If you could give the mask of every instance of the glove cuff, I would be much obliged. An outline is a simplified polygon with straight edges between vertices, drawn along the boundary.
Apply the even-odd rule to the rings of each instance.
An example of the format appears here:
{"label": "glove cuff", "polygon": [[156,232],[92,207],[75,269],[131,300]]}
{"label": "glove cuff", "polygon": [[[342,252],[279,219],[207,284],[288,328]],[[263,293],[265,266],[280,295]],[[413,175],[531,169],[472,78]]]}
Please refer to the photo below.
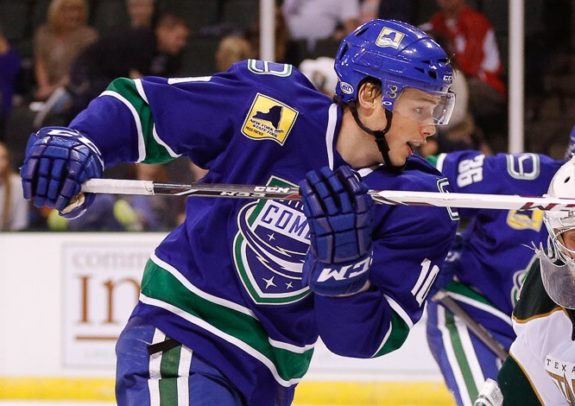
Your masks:
{"label": "glove cuff", "polygon": [[103,159],[102,154],[97,146],[89,139],[86,136],[79,132],[77,132],[77,136],[75,138],[84,145],[91,150],[100,165],[100,168],[102,173],[105,167]]}
{"label": "glove cuff", "polygon": [[65,127],[45,127],[38,131],[35,135],[35,139],[40,139],[44,137],[64,137],[72,138],[79,142],[88,148],[93,154],[97,160],[100,165],[100,169],[103,171],[105,167],[101,151],[99,149],[93,142],[82,133],[77,130]]}

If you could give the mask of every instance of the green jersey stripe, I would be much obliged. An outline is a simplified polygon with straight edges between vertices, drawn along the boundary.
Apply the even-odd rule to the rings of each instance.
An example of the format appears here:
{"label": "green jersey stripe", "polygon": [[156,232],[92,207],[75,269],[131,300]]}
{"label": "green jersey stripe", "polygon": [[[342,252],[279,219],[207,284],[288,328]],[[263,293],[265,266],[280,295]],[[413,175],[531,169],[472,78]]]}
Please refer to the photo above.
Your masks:
{"label": "green jersey stripe", "polygon": [[469,287],[461,283],[455,282],[450,282],[446,289],[450,297],[456,300],[491,314],[500,319],[511,326],[512,326],[512,321],[510,316],[499,310],[486,298]]}
{"label": "green jersey stripe", "polygon": [[164,142],[159,142],[159,136],[154,136],[154,123],[151,110],[149,106],[138,90],[134,80],[123,78],[115,79],[103,94],[115,97],[124,103],[130,110],[134,118],[135,123],[138,130],[138,162],[148,163],[152,164],[157,163],[164,163],[173,160],[176,155]]}
{"label": "green jersey stripe", "polygon": [[[157,132],[157,129],[155,123],[153,125],[152,134],[155,141],[166,149],[166,150],[172,158],[176,158],[182,155],[174,152],[160,137]],[[134,82],[139,95],[146,104],[147,105],[149,104],[141,79],[135,79]]]}
{"label": "green jersey stripe", "polygon": [[248,315],[220,305],[199,296],[185,287],[174,275],[149,260],[144,273],[142,284],[142,293],[141,300],[145,303],[163,308],[214,334],[247,352],[268,367],[278,382],[284,386],[290,386],[299,381],[307,371],[313,352],[313,348],[302,352],[294,352],[287,349],[273,346],[265,331],[257,319]]}
{"label": "green jersey stripe", "polygon": [[453,314],[446,311],[445,314],[445,323],[449,333],[450,342],[464,381],[467,388],[470,399],[473,403],[478,394],[478,388],[474,379],[472,370],[465,353],[464,346],[456,325]]}
{"label": "green jersey stripe", "polygon": [[153,253],[149,259],[158,267],[172,274],[183,286],[194,294],[201,297],[206,300],[230,309],[243,313],[252,317],[257,318],[254,312],[248,308],[231,301],[209,294],[194,286],[174,267],[159,258]]}
{"label": "green jersey stripe", "polygon": [[159,381],[159,388],[160,392],[161,406],[178,406],[178,398],[177,379],[178,375],[180,354],[182,346],[180,345],[169,350],[163,352],[161,357],[160,372],[161,377]]}
{"label": "green jersey stripe", "polygon": [[373,357],[378,357],[385,354],[393,351],[401,347],[407,338],[410,329],[403,319],[393,310],[390,324],[390,328],[383,341],[381,346]]}

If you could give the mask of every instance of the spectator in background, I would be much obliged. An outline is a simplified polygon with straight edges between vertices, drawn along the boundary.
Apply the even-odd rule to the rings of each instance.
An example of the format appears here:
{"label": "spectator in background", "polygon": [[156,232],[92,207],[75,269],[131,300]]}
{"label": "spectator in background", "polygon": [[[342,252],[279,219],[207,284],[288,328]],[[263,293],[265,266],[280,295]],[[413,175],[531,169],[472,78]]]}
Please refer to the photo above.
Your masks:
{"label": "spectator in background", "polygon": [[414,0],[362,0],[360,8],[360,19],[362,23],[374,18],[389,19],[395,19],[414,24],[416,19],[418,1]]}
{"label": "spectator in background", "polygon": [[313,50],[317,41],[323,39],[332,38],[337,41],[341,40],[343,37],[352,31],[359,25],[359,0],[285,0],[282,7],[283,14],[287,23],[288,29],[292,40],[307,40],[309,50]]}
{"label": "spectator in background", "polygon": [[72,100],[70,114],[74,115],[87,106],[90,100],[99,95],[106,87],[110,81],[117,77],[128,77],[134,79],[147,75],[162,76],[173,76],[179,71],[181,64],[181,55],[190,34],[190,29],[186,21],[181,17],[171,14],[161,16],[155,28],[144,28],[130,29],[103,37],[85,49],[78,57],[71,68],[70,77],[70,82],[67,88]]}
{"label": "spectator in background", "polygon": [[128,15],[130,19],[130,26],[133,28],[152,28],[155,24],[155,18],[156,14],[155,5],[155,0],[126,0],[126,6]]}
{"label": "spectator in background", "polygon": [[446,37],[449,41],[454,52],[455,61],[458,67],[466,76],[468,84],[470,109],[479,126],[485,131],[485,135],[491,138],[488,128],[492,128],[490,121],[506,112],[506,86],[502,78],[503,68],[501,61],[494,31],[490,22],[484,15],[467,5],[465,0],[436,0],[441,10],[432,16],[430,23],[425,25],[424,29],[430,29]]}
{"label": "spectator in background", "polygon": [[377,18],[379,5],[381,0],[363,0],[360,5],[359,14],[359,22],[362,24],[371,20]]}
{"label": "spectator in background", "polygon": [[299,65],[299,69],[314,85],[317,89],[332,99],[335,95],[336,87],[338,80],[334,67],[335,58],[325,57],[319,57],[316,59],[306,59]]}
{"label": "spectator in background", "polygon": [[47,22],[38,28],[34,37],[35,74],[37,85],[35,96],[36,100],[47,100],[56,89],[67,84],[69,69],[75,57],[87,46],[95,41],[98,36],[97,31],[87,25],[88,15],[88,6],[86,0],[53,0],[48,9]]}
{"label": "spectator in background", "polygon": [[15,90],[17,78],[21,65],[21,61],[19,56],[16,52],[10,45],[8,40],[4,37],[0,26],[0,141],[4,140],[7,120],[12,106],[12,100]]}
{"label": "spectator in background", "polygon": [[[290,39],[287,23],[281,8],[276,6],[274,11],[275,21],[275,31],[274,35],[275,41],[275,56],[274,61],[277,62],[289,63],[297,65],[300,61],[296,51],[291,48]],[[256,52],[256,57],[261,59],[263,57],[259,55],[260,47],[260,19],[258,15],[253,26],[250,29],[248,33],[248,39],[252,45],[252,49]]]}
{"label": "spectator in background", "polygon": [[231,34],[222,38],[219,43],[216,51],[215,58],[216,70],[221,72],[225,71],[235,63],[241,60],[253,58],[255,57],[255,53],[250,42],[242,36]]}
{"label": "spectator in background", "polygon": [[11,165],[9,150],[5,144],[0,141],[0,231],[17,231],[27,228],[29,221],[28,215],[29,211],[29,203],[24,199],[20,177],[14,171]]}

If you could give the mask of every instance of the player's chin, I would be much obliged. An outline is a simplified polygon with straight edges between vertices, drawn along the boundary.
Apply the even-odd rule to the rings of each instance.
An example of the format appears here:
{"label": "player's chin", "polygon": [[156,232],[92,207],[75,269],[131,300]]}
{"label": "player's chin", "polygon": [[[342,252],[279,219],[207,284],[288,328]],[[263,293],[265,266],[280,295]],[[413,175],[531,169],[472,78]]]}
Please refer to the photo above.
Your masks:
{"label": "player's chin", "polygon": [[402,152],[400,155],[399,153],[393,154],[390,155],[390,159],[393,166],[395,166],[400,167],[405,165],[408,158],[413,154],[413,150],[409,149],[410,153],[406,153]]}

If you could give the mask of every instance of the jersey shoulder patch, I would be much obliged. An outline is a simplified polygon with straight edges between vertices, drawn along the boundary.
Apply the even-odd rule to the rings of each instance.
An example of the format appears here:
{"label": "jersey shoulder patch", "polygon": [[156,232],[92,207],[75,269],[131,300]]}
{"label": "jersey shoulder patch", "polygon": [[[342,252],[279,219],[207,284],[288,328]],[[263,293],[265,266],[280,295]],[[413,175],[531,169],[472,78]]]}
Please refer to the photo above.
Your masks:
{"label": "jersey shoulder patch", "polygon": [[250,108],[242,126],[242,133],[247,137],[254,140],[263,140],[267,139],[272,140],[283,146],[298,116],[298,111],[286,104],[268,95],[257,93]]}

